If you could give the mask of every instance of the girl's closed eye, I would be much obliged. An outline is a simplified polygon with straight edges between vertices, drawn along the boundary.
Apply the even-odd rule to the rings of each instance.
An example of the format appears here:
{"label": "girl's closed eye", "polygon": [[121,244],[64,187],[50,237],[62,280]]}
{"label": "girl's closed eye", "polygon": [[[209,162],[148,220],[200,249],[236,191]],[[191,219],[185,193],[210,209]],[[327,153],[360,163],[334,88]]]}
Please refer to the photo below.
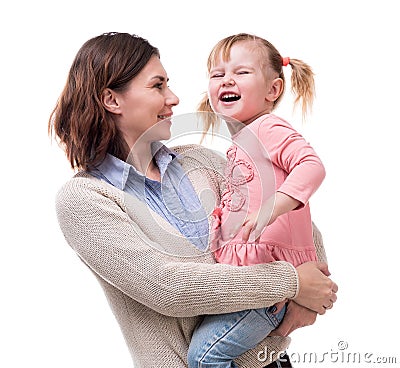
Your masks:
{"label": "girl's closed eye", "polygon": [[213,68],[213,69],[209,71],[209,78],[221,78],[225,76],[225,71],[222,69]]}

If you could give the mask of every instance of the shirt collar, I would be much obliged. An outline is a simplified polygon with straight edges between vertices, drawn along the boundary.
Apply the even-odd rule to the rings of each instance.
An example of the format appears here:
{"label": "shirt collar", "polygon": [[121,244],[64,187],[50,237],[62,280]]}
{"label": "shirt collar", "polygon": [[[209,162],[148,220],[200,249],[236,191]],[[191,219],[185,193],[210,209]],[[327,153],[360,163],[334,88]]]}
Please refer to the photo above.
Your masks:
{"label": "shirt collar", "polygon": [[[142,180],[146,177],[133,166],[126,162],[108,153],[105,158],[96,168],[113,186],[121,190],[125,190],[126,182],[130,174]],[[161,177],[162,178],[166,171],[169,164],[177,157],[177,153],[173,151],[160,142],[153,142],[151,146],[153,156],[159,168]]]}

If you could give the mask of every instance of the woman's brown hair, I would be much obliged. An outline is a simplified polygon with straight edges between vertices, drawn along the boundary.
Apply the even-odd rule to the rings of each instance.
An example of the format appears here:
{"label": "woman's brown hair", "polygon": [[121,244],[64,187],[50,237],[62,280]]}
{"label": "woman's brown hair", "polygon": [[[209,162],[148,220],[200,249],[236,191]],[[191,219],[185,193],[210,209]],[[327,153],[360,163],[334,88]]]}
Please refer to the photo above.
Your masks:
{"label": "woman's brown hair", "polygon": [[151,57],[155,55],[159,57],[159,51],[146,40],[138,36],[125,33],[104,33],[85,42],[76,55],[69,72],[65,86],[50,117],[48,125],[49,134],[55,137],[64,149],[72,168],[87,170],[87,169],[103,160],[108,152],[124,161],[128,155],[129,149],[120,132],[114,123],[111,113],[104,108],[101,99],[103,91],[108,88],[122,93],[131,80],[140,73]]}
{"label": "woman's brown hair", "polygon": [[[210,52],[207,63],[208,72],[209,72],[220,56],[225,62],[229,59],[232,46],[236,43],[246,41],[254,42],[255,50],[261,53],[262,58],[265,60],[263,67],[270,66],[278,75],[283,81],[283,89],[281,94],[274,103],[274,108],[276,108],[283,96],[285,88],[285,78],[282,67],[283,67],[282,57],[278,51],[269,41],[257,36],[245,33],[239,33],[225,38],[219,41]],[[310,66],[298,59],[290,59],[289,63],[292,69],[291,82],[291,89],[295,96],[294,105],[301,103],[303,119],[308,112],[311,111],[312,105],[315,95],[314,75]],[[218,117],[214,114],[205,114],[204,122],[204,132],[206,132],[211,128],[213,132],[215,126],[219,121]],[[212,108],[207,94],[206,93],[196,109],[200,112],[212,112]]]}

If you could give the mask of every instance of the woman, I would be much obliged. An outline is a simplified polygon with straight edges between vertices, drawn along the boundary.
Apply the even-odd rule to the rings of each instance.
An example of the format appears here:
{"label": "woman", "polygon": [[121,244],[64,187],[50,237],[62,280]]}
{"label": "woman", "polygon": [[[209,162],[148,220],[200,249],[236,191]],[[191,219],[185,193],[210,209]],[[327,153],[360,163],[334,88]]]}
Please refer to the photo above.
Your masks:
{"label": "woman", "polygon": [[[209,223],[207,217],[218,201],[221,191],[219,174],[225,163],[219,156],[201,147],[190,145],[169,149],[158,142],[169,138],[172,108],[180,102],[167,85],[168,77],[160,61],[158,50],[141,37],[120,33],[107,33],[89,40],[81,47],[70,69],[66,85],[50,118],[49,129],[58,139],[64,149],[72,167],[80,171],[61,188],[57,196],[56,205],[60,227],[68,243],[99,280],[122,330],[136,367],[186,367],[187,351],[193,330],[201,319],[201,315],[226,313],[249,308],[267,307],[286,299],[290,299],[287,316],[276,334],[286,336],[297,327],[313,323],[317,313],[322,314],[336,302],[337,285],[327,277],[328,271],[325,263],[310,262],[295,268],[285,261],[248,267],[234,267],[216,263],[207,248]],[[261,367],[270,362],[260,358],[259,352],[285,351],[289,340],[284,337],[269,337],[255,349],[237,359],[238,366]],[[211,189],[215,195],[198,197],[199,192]],[[318,242],[317,246],[323,258],[322,243]],[[271,354],[270,361],[277,359],[276,354]]]}

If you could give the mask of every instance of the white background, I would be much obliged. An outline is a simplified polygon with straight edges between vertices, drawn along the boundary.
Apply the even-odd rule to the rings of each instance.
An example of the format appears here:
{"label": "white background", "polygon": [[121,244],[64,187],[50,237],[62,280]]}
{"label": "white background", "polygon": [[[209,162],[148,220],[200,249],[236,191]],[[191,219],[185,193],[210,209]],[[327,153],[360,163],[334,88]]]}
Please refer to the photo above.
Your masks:
{"label": "white background", "polygon": [[[300,1],[166,1],[36,1],[9,1],[1,8],[1,65],[1,239],[0,367],[131,367],[131,361],[118,327],[97,282],[66,244],[56,222],[54,200],[55,192],[72,174],[62,152],[47,136],[48,117],[63,86],[73,58],[84,41],[103,32],[120,31],[140,34],[160,49],[162,61],[170,77],[170,86],[182,101],[175,111],[176,115],[193,112],[206,86],[206,59],[211,48],[220,38],[239,32],[254,33],[271,41],[283,55],[302,59],[312,66],[316,74],[317,98],[313,114],[306,125],[302,126],[298,112],[292,113],[289,92],[277,113],[289,120],[308,138],[325,163],[328,176],[311,203],[313,216],[324,235],[332,275],[340,288],[337,305],[313,326],[295,332],[289,353],[335,353],[341,340],[346,342],[350,353],[372,353],[371,360],[379,356],[397,356],[400,365],[400,354],[394,338],[400,328],[397,299],[399,292],[399,206],[398,143],[400,73],[398,69],[400,28],[396,1],[362,1],[340,0],[333,2],[304,0]],[[346,365],[339,357],[326,356],[321,366],[373,367],[372,363]],[[295,367],[309,367],[314,365],[297,363]]]}

